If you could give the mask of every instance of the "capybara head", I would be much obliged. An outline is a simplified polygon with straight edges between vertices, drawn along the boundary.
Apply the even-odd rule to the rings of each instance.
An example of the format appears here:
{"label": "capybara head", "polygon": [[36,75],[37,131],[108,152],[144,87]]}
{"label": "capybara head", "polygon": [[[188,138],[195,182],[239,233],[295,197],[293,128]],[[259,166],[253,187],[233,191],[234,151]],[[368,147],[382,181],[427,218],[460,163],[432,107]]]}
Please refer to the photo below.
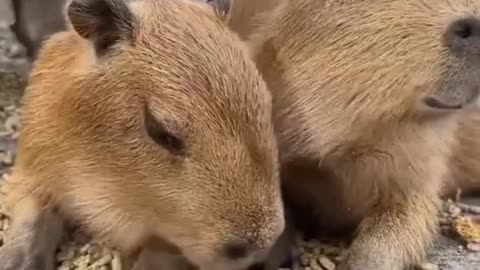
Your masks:
{"label": "capybara head", "polygon": [[[422,119],[447,115],[473,103],[478,96],[480,81],[480,2],[472,0],[461,1],[443,0],[387,0],[383,1],[367,0],[319,0],[263,1],[245,0],[232,2],[229,23],[231,28],[250,44],[253,53],[274,93],[274,106],[280,106],[275,111],[281,119],[287,119],[290,111],[314,110],[316,115],[322,115],[323,119],[311,119],[324,127],[330,127],[329,132],[337,130],[336,135],[346,131],[337,124],[349,128],[353,125],[362,127],[383,121],[397,122],[401,119]],[[285,105],[283,100],[292,101],[293,108]],[[299,116],[303,121],[306,116]]]}
{"label": "capybara head", "polygon": [[[271,119],[271,96],[253,62],[237,36],[227,29],[222,20],[225,14],[207,4],[188,0],[135,1],[129,4],[121,0],[75,0],[67,6],[70,31],[55,34],[45,44],[33,69],[24,107],[18,166],[44,172],[45,167],[38,162],[52,166],[59,164],[63,182],[54,184],[60,201],[68,202],[82,220],[103,232],[133,224],[139,225],[146,234],[158,236],[177,246],[186,257],[203,269],[240,269],[266,254],[285,227],[277,171],[277,150]],[[138,233],[133,230],[121,236],[127,238]]]}

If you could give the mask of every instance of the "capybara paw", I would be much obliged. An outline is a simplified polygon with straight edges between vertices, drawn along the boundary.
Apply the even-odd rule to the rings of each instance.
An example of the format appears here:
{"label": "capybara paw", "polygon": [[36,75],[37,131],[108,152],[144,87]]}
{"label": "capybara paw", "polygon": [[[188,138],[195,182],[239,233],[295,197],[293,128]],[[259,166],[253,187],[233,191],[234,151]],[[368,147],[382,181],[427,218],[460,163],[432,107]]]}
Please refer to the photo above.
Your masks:
{"label": "capybara paw", "polygon": [[15,245],[8,244],[0,248],[0,270],[55,270],[54,258],[48,258],[44,255],[40,254],[40,252],[29,252],[20,245],[15,246]]}

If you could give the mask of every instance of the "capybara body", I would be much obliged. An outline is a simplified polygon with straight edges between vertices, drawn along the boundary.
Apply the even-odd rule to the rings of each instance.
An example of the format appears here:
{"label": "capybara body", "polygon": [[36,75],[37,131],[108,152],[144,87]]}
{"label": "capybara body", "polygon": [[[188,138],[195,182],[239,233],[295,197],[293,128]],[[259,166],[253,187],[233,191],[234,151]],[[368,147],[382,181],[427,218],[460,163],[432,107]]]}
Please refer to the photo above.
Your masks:
{"label": "capybara body", "polygon": [[[8,203],[13,217],[12,234],[0,253],[0,269],[13,269],[14,259],[27,253],[22,270],[53,269],[43,258],[53,256],[55,237],[51,234],[47,244],[45,230],[59,225],[54,220],[73,221],[119,250],[126,257],[133,256],[148,247],[168,247],[168,252],[174,250],[200,269],[242,269],[265,256],[285,226],[278,174],[278,153],[271,117],[271,95],[243,44],[222,22],[222,12],[204,3],[183,0],[135,1],[129,4],[119,0],[74,0],[67,8],[69,23],[68,31],[56,33],[45,42],[34,65],[24,99],[17,158],[11,182]],[[28,241],[16,242],[22,230]],[[37,268],[27,263],[37,259],[41,260]]]}
{"label": "capybara body", "polygon": [[476,107],[470,109],[463,113],[463,115],[459,122],[458,132],[455,135],[456,140],[455,140],[452,152],[449,158],[448,167],[449,168],[444,181],[445,186],[443,192],[444,195],[450,198],[456,198],[459,190],[462,196],[476,196],[480,195],[480,109]]}
{"label": "capybara body", "polygon": [[301,226],[312,228],[311,233],[356,232],[347,257],[339,266],[339,270],[399,270],[421,261],[436,232],[436,217],[448,161],[451,156],[459,121],[477,100],[480,83],[480,4],[475,1],[426,0],[422,1],[388,0],[384,1],[362,0],[339,1],[317,0],[264,1],[244,0],[231,3],[228,24],[248,44],[250,51],[265,79],[273,96],[273,117],[280,150],[281,174],[285,203]]}

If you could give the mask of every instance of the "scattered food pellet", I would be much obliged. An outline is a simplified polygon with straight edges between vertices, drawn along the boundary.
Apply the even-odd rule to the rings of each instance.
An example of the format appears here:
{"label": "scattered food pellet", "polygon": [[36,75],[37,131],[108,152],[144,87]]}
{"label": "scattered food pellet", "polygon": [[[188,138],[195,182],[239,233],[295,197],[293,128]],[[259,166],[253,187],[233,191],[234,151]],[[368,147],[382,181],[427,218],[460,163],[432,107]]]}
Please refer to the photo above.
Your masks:
{"label": "scattered food pellet", "polygon": [[470,251],[476,252],[480,252],[480,243],[468,243],[467,245],[467,249]]}
{"label": "scattered food pellet", "polygon": [[321,265],[323,267],[327,270],[333,270],[335,267],[335,263],[331,261],[328,257],[324,255],[320,255],[320,258],[319,256],[318,261]]}
{"label": "scattered food pellet", "polygon": [[425,263],[419,266],[420,270],[439,270],[438,266],[434,264],[430,263]]}
{"label": "scattered food pellet", "polygon": [[460,236],[467,242],[480,243],[480,223],[474,221],[472,217],[470,216],[460,216],[455,219],[454,224],[457,231]]}

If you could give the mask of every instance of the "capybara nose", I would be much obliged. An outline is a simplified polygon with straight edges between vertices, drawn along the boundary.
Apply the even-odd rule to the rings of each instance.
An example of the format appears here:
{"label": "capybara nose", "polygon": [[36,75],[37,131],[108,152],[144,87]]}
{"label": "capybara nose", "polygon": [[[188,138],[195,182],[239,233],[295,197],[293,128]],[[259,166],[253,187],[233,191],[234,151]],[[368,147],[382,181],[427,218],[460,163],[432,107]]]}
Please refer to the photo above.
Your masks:
{"label": "capybara nose", "polygon": [[226,257],[232,260],[236,260],[245,258],[247,257],[253,252],[254,246],[249,243],[245,241],[234,241],[226,244],[225,244],[224,248],[224,252]]}
{"label": "capybara nose", "polygon": [[473,17],[463,17],[465,18],[458,19],[454,21],[448,26],[444,37],[446,45],[456,53],[458,54],[467,55],[480,54],[480,19]]}

